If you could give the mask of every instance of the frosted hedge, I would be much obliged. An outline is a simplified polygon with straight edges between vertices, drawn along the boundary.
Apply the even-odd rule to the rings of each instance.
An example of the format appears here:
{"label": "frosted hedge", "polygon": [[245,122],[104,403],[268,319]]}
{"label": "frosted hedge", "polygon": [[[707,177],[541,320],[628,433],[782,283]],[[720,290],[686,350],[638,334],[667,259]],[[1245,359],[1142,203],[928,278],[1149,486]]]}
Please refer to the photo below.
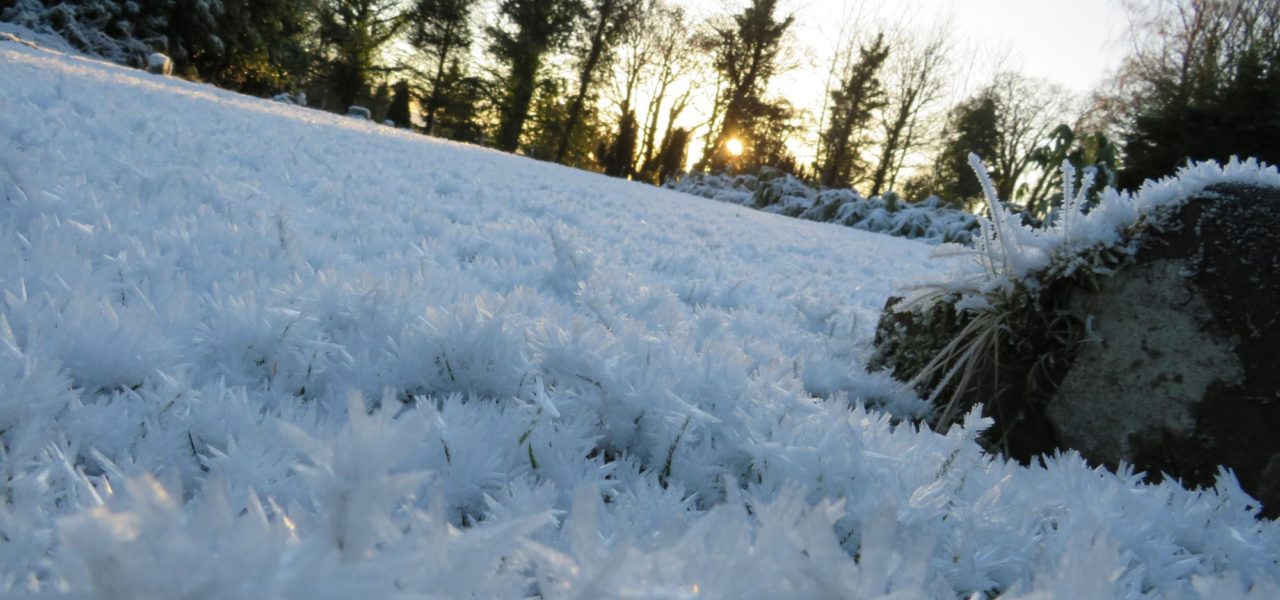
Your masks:
{"label": "frosted hedge", "polygon": [[900,383],[864,369],[871,327],[894,286],[943,274],[924,244],[775,216],[401,132],[0,41],[0,500],[0,587],[11,591],[91,594],[103,598],[606,597],[687,598],[867,597],[1275,597],[1280,535],[1225,472],[1215,489],[1194,492],[1089,468],[1072,453],[1025,468],[984,455],[973,439],[986,424],[973,413],[944,436],[908,424],[926,406]]}
{"label": "frosted hedge", "polygon": [[694,173],[666,184],[671,189],[715,200],[756,208],[766,212],[813,221],[836,223],[862,230],[918,240],[933,244],[950,243],[967,244],[978,230],[978,220],[973,214],[946,206],[937,196],[915,203],[907,203],[891,193],[871,198],[864,198],[852,189],[817,189],[788,174],[765,167],[759,175],[745,174],[737,175]]}

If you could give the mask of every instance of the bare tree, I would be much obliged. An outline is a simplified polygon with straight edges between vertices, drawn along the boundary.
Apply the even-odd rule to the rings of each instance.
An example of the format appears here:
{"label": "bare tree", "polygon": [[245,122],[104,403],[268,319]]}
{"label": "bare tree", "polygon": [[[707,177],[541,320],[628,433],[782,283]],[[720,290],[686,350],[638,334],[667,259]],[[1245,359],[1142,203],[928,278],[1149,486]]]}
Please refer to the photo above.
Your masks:
{"label": "bare tree", "polygon": [[1126,93],[1150,93],[1171,87],[1177,99],[1190,102],[1198,95],[1212,91],[1220,74],[1230,72],[1244,54],[1259,43],[1280,39],[1280,4],[1272,0],[1124,0],[1132,25],[1131,38],[1134,46],[1121,71],[1121,86]]}
{"label": "bare tree", "polygon": [[1280,3],[1273,0],[1164,0],[1146,3],[1128,2],[1134,46],[1121,69],[1116,86],[1109,101],[1112,108],[1112,123],[1123,131],[1125,163],[1118,184],[1134,188],[1146,179],[1166,174],[1186,160],[1225,159],[1233,155],[1247,155],[1270,161],[1280,157],[1280,146],[1277,142],[1279,102],[1262,90],[1280,62]]}
{"label": "bare tree", "polygon": [[893,49],[885,69],[887,102],[878,119],[882,137],[877,165],[872,176],[870,193],[873,197],[893,188],[909,153],[916,149],[922,138],[925,112],[945,96],[947,89],[947,73],[948,57],[952,50],[950,30],[945,26],[938,26],[926,36],[900,39],[892,44]]}
{"label": "bare tree", "polygon": [[656,39],[649,32],[653,17],[653,9],[651,4],[639,15],[635,26],[624,30],[617,51],[617,65],[610,92],[610,98],[617,107],[620,115],[633,111],[639,89],[654,67],[652,60]]}
{"label": "bare tree", "polygon": [[686,108],[697,86],[696,81],[689,76],[697,67],[697,55],[685,10],[681,7],[659,2],[650,3],[641,33],[650,37],[651,65],[650,89],[640,151],[640,163],[646,167],[642,171],[649,171],[655,157],[657,138],[663,108],[678,82],[683,83],[683,91],[677,92],[668,110],[666,131],[670,132],[674,122]]}
{"label": "bare tree", "polygon": [[587,44],[583,46],[578,73],[578,88],[569,108],[566,122],[563,127],[554,157],[556,162],[563,162],[586,101],[595,84],[598,71],[608,62],[609,55],[624,32],[635,24],[641,5],[641,0],[594,0],[591,4],[591,12],[587,23],[588,31]]}
{"label": "bare tree", "polygon": [[1065,89],[1046,80],[1030,77],[1014,72],[1005,72],[997,75],[988,90],[996,105],[996,126],[997,140],[994,157],[982,157],[993,165],[998,196],[1003,199],[1012,199],[1020,181],[1035,164],[1034,152],[1059,124],[1073,122],[1073,98]]}

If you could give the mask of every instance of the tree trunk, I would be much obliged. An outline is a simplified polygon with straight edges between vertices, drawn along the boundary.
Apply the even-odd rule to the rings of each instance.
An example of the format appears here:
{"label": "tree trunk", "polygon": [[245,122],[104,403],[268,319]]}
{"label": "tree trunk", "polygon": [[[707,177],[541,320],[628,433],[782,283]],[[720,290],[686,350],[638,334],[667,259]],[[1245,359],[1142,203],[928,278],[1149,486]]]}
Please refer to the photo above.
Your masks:
{"label": "tree trunk", "polygon": [[646,117],[645,131],[642,144],[640,165],[645,166],[652,160],[655,150],[656,138],[661,106],[664,101],[668,83],[663,81],[651,102],[650,108]]}
{"label": "tree trunk", "polygon": [[536,84],[536,76],[539,61],[535,58],[523,59],[513,64],[510,82],[507,105],[504,110],[496,142],[497,149],[513,153],[519,146],[520,139],[532,100]]}
{"label": "tree trunk", "polygon": [[433,83],[431,96],[429,97],[426,108],[425,121],[425,129],[430,135],[435,135],[435,116],[440,107],[443,97],[443,92],[442,88],[446,66],[446,61],[448,54],[448,48],[442,48],[441,50],[439,62]]}
{"label": "tree trunk", "polygon": [[603,55],[604,49],[604,39],[607,28],[609,14],[601,11],[591,42],[587,57],[579,74],[579,86],[570,108],[565,125],[560,135],[554,158],[555,163],[563,163],[574,132],[581,118],[581,114],[592,83],[593,75]]}
{"label": "tree trunk", "polygon": [[912,108],[912,103],[910,99],[899,106],[897,114],[889,129],[877,167],[874,173],[870,193],[871,198],[880,195],[898,153],[901,149],[901,137],[909,119]]}

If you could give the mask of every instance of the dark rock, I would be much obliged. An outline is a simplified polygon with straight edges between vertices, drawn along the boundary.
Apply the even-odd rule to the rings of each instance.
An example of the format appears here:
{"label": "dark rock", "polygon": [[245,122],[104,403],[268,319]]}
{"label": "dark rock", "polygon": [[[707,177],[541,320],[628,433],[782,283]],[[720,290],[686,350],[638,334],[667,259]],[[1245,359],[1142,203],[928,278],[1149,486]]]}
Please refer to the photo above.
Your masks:
{"label": "dark rock", "polygon": [[1234,470],[1243,488],[1261,501],[1268,516],[1280,516],[1280,226],[1280,190],[1226,185],[1214,187],[1186,202],[1165,232],[1148,236],[1132,265],[1102,282],[1099,291],[1075,291],[1070,307],[1092,318],[1092,332],[1102,340],[1084,342],[1045,412],[1063,445],[1080,451],[1089,461],[1114,466],[1123,461],[1156,476],[1164,472],[1191,486],[1211,485],[1220,464]]}
{"label": "dark rock", "polygon": [[[1059,448],[1057,435],[1044,417],[1044,409],[1057,382],[1068,365],[1073,348],[1063,346],[1056,341],[1063,338],[1060,299],[1065,296],[1052,289],[1036,298],[1022,297],[1023,302],[1007,311],[1005,329],[1018,329],[1022,335],[1001,335],[989,351],[978,354],[971,377],[956,372],[944,385],[945,375],[954,367],[950,363],[927,377],[917,377],[972,322],[973,314],[955,309],[956,296],[945,296],[925,306],[909,310],[896,309],[901,298],[889,298],[878,324],[874,342],[876,350],[868,365],[871,370],[890,370],[894,377],[904,381],[911,380],[922,395],[933,396],[936,412],[927,421],[936,430],[945,431],[975,404],[982,403],[984,416],[992,418],[995,424],[978,439],[988,450],[1013,458],[1025,464],[1039,456]],[[945,407],[953,401],[958,407],[947,420]]]}
{"label": "dark rock", "polygon": [[[941,431],[978,402],[996,423],[981,439],[988,449],[1025,462],[1061,447],[1078,450],[1089,462],[1114,467],[1127,462],[1155,479],[1167,474],[1190,486],[1212,486],[1221,465],[1234,470],[1243,488],[1261,502],[1264,516],[1280,517],[1280,189],[1215,186],[1188,200],[1157,227],[1147,226],[1130,231],[1142,244],[1135,257],[1107,251],[1092,257],[1116,275],[1099,278],[1084,272],[1039,284],[1035,293],[1013,293],[993,312],[956,311],[957,296],[943,296],[915,311],[886,308],[877,329],[872,369],[890,369],[900,380],[911,380],[920,394],[933,395],[936,411],[928,424]],[[954,339],[968,344],[996,322],[999,334],[965,365],[932,363]]]}

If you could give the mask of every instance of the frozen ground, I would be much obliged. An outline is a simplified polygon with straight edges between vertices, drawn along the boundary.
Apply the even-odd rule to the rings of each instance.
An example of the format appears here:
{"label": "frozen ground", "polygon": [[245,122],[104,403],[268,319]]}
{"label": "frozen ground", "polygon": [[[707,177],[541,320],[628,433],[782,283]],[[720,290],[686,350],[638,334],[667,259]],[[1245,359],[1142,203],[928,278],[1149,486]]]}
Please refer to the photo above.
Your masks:
{"label": "frozen ground", "polygon": [[1089,469],[1072,454],[1026,469],[983,455],[973,440],[983,423],[974,417],[945,436],[889,423],[921,407],[899,384],[862,368],[878,310],[896,286],[939,274],[926,245],[841,227],[794,220],[237,95],[0,40],[0,561],[0,589],[111,598],[363,598],[428,597],[660,598],[949,597],[1000,593],[1009,598],[1277,596],[1280,530],[1259,520],[1230,476],[1203,494]]}

